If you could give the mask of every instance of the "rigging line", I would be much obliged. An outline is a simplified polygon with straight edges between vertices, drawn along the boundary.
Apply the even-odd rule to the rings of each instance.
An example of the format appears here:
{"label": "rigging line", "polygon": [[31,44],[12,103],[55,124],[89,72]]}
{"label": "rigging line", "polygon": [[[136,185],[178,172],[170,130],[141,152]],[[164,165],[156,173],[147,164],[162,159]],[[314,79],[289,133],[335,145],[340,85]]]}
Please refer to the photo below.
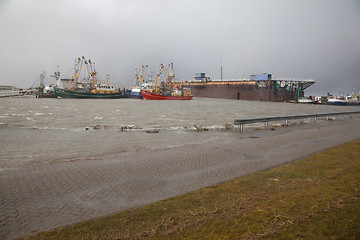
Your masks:
{"label": "rigging line", "polygon": [[72,67],[64,76],[64,78],[70,78],[68,77],[71,71],[72,73],[74,70]]}
{"label": "rigging line", "polygon": [[103,79],[104,79],[103,75],[99,73],[96,73],[96,74],[98,81],[98,82],[103,83]]}
{"label": "rigging line", "polygon": [[[35,82],[29,87],[32,88],[35,86],[36,88],[36,85],[39,81],[39,79],[35,80]],[[38,77],[37,76],[37,78],[38,78]]]}
{"label": "rigging line", "polygon": [[183,80],[182,76],[177,69],[177,68],[174,67],[175,80],[180,81],[182,81]]}
{"label": "rigging line", "polygon": [[134,80],[134,75],[132,75],[132,76],[128,78],[126,76],[125,80],[119,80],[120,84],[127,85],[125,86],[131,87],[133,86]]}

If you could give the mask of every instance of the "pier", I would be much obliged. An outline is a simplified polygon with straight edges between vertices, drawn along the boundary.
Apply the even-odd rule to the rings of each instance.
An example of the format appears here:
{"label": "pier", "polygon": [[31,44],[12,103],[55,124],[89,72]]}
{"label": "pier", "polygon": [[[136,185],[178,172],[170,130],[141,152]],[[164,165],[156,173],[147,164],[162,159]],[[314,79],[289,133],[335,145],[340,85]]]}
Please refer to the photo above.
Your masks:
{"label": "pier", "polygon": [[314,114],[302,115],[286,116],[270,117],[260,118],[240,119],[235,119],[234,121],[234,125],[240,125],[240,129],[241,133],[243,130],[243,126],[246,124],[256,123],[265,122],[264,127],[267,128],[269,123],[270,122],[274,122],[285,121],[285,125],[287,125],[289,120],[301,120],[303,123],[305,119],[309,119],[313,118],[315,122],[316,121],[320,118],[325,118],[327,121],[329,117],[335,116],[339,116],[341,115],[347,117],[345,116],[360,114],[360,111],[355,111],[353,112],[347,112],[327,113]]}
{"label": "pier", "polygon": [[21,96],[20,95],[19,90],[13,86],[0,86],[0,98],[7,97]]}

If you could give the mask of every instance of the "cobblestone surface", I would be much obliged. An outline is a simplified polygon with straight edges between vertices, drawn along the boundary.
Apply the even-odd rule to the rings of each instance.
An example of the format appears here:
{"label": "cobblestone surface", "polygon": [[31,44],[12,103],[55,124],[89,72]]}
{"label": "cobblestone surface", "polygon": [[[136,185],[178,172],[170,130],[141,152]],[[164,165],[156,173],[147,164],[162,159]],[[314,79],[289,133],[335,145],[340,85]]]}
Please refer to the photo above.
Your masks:
{"label": "cobblestone surface", "polygon": [[88,160],[41,165],[23,168],[5,170],[0,172],[0,239],[12,239],[29,235],[42,230],[46,230],[81,221],[121,211],[191,191],[288,162],[360,137],[359,119],[352,119],[301,126],[277,128],[273,130],[249,131],[244,133],[234,132],[223,137],[221,131],[218,138],[199,144],[185,144],[176,146],[143,148],[131,154],[125,154],[121,157],[99,160]]}

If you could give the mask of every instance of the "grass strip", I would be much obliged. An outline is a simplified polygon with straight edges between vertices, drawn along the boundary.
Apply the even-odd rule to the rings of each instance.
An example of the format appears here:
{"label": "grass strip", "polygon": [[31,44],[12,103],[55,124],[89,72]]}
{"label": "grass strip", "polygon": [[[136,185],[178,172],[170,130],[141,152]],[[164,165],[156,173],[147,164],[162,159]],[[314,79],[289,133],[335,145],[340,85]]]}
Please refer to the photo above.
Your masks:
{"label": "grass strip", "polygon": [[360,139],[312,155],[296,161],[220,184],[158,202],[110,216],[80,223],[45,232],[40,232],[24,239],[360,239],[360,143]]}

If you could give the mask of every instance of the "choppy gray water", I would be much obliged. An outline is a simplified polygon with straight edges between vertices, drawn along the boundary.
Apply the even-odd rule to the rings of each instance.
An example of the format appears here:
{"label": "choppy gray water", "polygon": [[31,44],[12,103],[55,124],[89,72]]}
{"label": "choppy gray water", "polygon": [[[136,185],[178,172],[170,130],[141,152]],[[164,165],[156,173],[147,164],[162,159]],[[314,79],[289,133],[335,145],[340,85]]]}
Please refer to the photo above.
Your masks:
{"label": "choppy gray water", "polygon": [[[150,101],[134,99],[115,99],[111,100],[93,99],[47,99],[25,98],[1,98],[0,103],[0,170],[8,168],[21,167],[31,164],[50,163],[58,161],[71,161],[81,159],[96,159],[124,154],[135,154],[143,148],[152,148],[207,141],[227,134],[225,126],[231,126],[234,119],[243,118],[307,114],[348,111],[356,111],[360,108],[351,106],[304,105],[300,104],[214,99],[196,98],[190,101]],[[199,133],[191,131],[195,125],[207,128],[211,131]],[[147,129],[160,129],[158,134],[145,133]]]}

